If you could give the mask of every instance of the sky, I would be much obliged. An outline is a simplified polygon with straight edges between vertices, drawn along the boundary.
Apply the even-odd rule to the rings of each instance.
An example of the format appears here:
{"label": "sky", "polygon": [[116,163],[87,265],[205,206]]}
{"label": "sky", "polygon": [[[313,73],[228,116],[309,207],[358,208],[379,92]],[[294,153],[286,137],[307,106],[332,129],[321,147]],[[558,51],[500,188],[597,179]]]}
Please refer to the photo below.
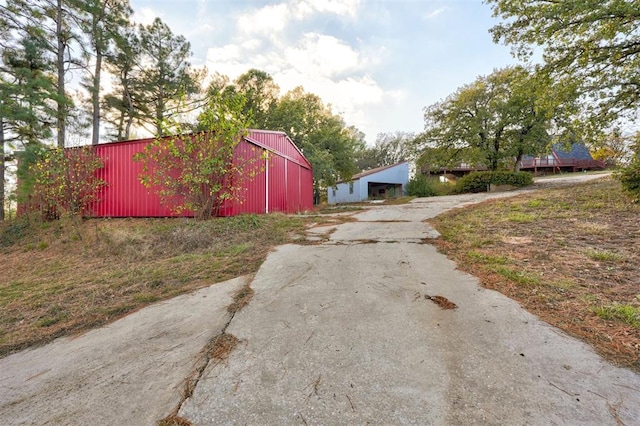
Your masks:
{"label": "sky", "polygon": [[488,31],[497,21],[491,17],[491,8],[480,0],[152,0],[131,0],[135,22],[149,24],[157,16],[168,24],[174,33],[182,35],[190,42],[193,53],[191,63],[195,66],[206,66],[210,73],[218,72],[234,79],[253,67],[268,72],[279,86],[282,94],[301,85],[308,92],[315,93],[350,125],[365,133],[367,143],[373,144],[378,134],[398,131],[419,132],[424,128],[423,108],[444,99],[459,87],[504,66],[516,63],[508,47],[494,44]]}

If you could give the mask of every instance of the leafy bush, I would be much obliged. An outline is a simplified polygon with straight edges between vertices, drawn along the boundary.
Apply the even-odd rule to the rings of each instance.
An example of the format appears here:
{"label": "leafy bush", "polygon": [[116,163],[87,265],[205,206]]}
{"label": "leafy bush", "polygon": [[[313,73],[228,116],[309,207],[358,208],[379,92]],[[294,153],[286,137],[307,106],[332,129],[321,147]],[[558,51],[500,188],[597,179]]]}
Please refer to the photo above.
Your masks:
{"label": "leafy bush", "polygon": [[[242,95],[232,99],[224,99],[219,95],[212,99],[199,118],[199,124],[205,131],[183,136],[165,137],[157,138],[142,151],[134,156],[134,160],[142,163],[142,172],[139,176],[140,182],[146,187],[155,191],[160,198],[162,203],[170,207],[174,213],[191,212],[197,219],[204,220],[218,214],[219,210],[227,200],[243,200],[243,182],[250,180],[263,171],[262,161],[248,150],[255,150],[244,145],[237,148],[249,125],[249,118],[243,112],[247,100]],[[268,152],[264,149],[262,157],[266,158]]]}
{"label": "leafy bush", "polygon": [[58,219],[64,214],[69,214],[73,216],[81,216],[90,213],[90,204],[98,199],[99,190],[106,185],[105,181],[97,177],[96,171],[104,166],[103,161],[96,153],[94,146],[87,146],[65,149],[50,149],[33,152],[20,175],[19,199],[23,202],[25,212],[38,214],[43,220],[51,220]]}
{"label": "leafy bush", "polygon": [[28,233],[29,227],[29,222],[24,220],[19,220],[15,221],[9,222],[5,225],[0,223],[0,247],[8,247],[18,241],[22,238]]}
{"label": "leafy bush", "polygon": [[411,196],[422,197],[428,197],[436,195],[436,192],[429,178],[425,175],[419,174],[409,181],[407,185],[407,194]]}
{"label": "leafy bush", "polygon": [[625,191],[632,197],[633,201],[637,203],[640,202],[640,159],[636,159],[627,167],[616,173],[615,176],[621,183]]}
{"label": "leafy bush", "polygon": [[522,187],[533,184],[533,177],[530,173],[526,172],[492,171],[480,171],[473,172],[459,179],[456,185],[456,193],[485,192],[491,184],[498,185],[510,185],[518,187]]}

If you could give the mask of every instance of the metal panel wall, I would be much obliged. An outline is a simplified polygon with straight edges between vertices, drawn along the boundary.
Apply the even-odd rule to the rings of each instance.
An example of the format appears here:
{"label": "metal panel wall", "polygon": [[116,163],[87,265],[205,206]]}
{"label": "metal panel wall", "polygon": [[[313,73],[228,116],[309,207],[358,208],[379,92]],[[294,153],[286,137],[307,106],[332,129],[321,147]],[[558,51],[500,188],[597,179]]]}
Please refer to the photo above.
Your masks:
{"label": "metal panel wall", "polygon": [[[228,184],[237,188],[239,199],[225,202],[218,213],[222,216],[229,216],[244,213],[254,213],[258,214],[276,211],[288,213],[295,213],[313,208],[313,183],[310,165],[285,134],[281,132],[250,131],[252,136],[259,137],[258,146],[249,139],[241,141],[235,152],[235,161],[250,163],[247,176],[236,177],[230,176]],[[95,217],[167,217],[176,216],[169,207],[162,205],[155,191],[145,188],[138,179],[144,165],[133,161],[133,156],[144,148],[152,139],[102,144],[97,147],[97,153],[103,159],[105,166],[98,171],[98,176],[109,184],[102,189],[97,202],[92,206]],[[262,146],[269,147],[268,160],[264,159],[265,150]],[[182,216],[190,216],[190,212],[185,212]]]}
{"label": "metal panel wall", "polygon": [[311,169],[304,168],[300,168],[300,198],[301,202],[300,209],[302,211],[313,210],[313,196],[314,192],[313,181],[313,175]]}
{"label": "metal panel wall", "polygon": [[287,160],[282,157],[274,155],[270,155],[268,160],[269,164],[269,212],[288,212],[287,205],[287,171],[286,167]]}
{"label": "metal panel wall", "polygon": [[310,168],[311,166],[309,162],[295,145],[291,139],[283,132],[259,130],[250,130],[248,138],[269,148],[281,156],[287,157],[305,166]]}
{"label": "metal panel wall", "polygon": [[287,187],[286,191],[287,195],[287,200],[288,208],[298,212],[302,210],[301,207],[302,204],[301,199],[301,181],[300,183],[301,175],[301,167],[297,164],[290,162],[287,165]]}
{"label": "metal panel wall", "polygon": [[142,151],[146,145],[152,141],[151,139],[140,140],[120,143],[104,144],[97,147],[97,155],[104,160],[104,168],[97,171],[98,177],[106,181],[108,186],[103,187],[99,195],[99,201],[92,206],[93,213],[99,217],[164,217],[175,216],[169,207],[162,205],[159,197],[151,190],[144,187],[139,180],[139,176],[142,171],[142,164],[134,161],[133,156],[137,153]]}
{"label": "metal panel wall", "polygon": [[231,216],[243,213],[251,213],[260,214],[265,213],[266,199],[266,179],[265,160],[262,158],[264,150],[243,140],[238,146],[234,154],[235,161],[241,163],[248,164],[245,176],[238,176],[232,177],[233,181],[232,185],[237,189],[236,193],[237,199],[226,201],[219,214],[221,216]]}

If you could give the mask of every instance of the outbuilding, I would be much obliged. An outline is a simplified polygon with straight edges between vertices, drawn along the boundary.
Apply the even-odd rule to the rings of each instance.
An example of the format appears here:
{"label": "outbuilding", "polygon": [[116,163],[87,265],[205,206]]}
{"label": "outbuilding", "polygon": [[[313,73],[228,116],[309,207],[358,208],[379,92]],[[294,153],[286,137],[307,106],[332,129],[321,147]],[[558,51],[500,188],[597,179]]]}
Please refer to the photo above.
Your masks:
{"label": "outbuilding", "polygon": [[[296,213],[312,209],[313,205],[313,180],[311,164],[288,136],[283,132],[250,129],[234,150],[239,156],[254,155],[257,161],[264,162],[264,166],[254,177],[245,180],[237,191],[237,197],[224,203],[218,212],[218,216],[230,216],[246,213],[264,214],[273,212]],[[98,170],[98,176],[107,183],[100,191],[97,202],[92,205],[92,212],[94,217],[172,217],[177,216],[171,205],[162,204],[156,192],[143,186],[139,179],[144,164],[134,161],[134,156],[142,151],[153,139],[134,140],[101,144],[96,147],[96,153],[104,161],[104,167]]]}
{"label": "outbuilding", "polygon": [[356,202],[364,201],[368,199],[383,199],[400,197],[404,195],[409,178],[409,167],[408,162],[404,161],[399,163],[364,171],[358,174],[354,175],[350,181],[339,182],[333,187],[328,187],[328,204]]}

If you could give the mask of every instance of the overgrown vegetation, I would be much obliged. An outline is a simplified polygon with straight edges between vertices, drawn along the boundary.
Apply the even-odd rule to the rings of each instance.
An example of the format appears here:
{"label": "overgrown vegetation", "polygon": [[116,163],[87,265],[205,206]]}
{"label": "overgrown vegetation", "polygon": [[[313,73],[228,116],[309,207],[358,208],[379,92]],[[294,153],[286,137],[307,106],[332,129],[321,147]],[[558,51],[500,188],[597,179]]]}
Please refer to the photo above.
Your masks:
{"label": "overgrown vegetation", "polygon": [[136,155],[134,159],[143,163],[143,170],[140,180],[145,187],[155,190],[162,202],[179,215],[186,211],[191,212],[197,219],[206,220],[218,214],[219,210],[225,202],[240,199],[242,195],[240,191],[245,181],[253,179],[262,169],[259,157],[247,152],[249,148],[239,145],[251,121],[242,111],[247,99],[240,95],[228,96],[223,103],[221,96],[213,97],[199,118],[201,132],[170,137],[158,138],[146,146],[144,150]]}
{"label": "overgrown vegetation", "polygon": [[106,183],[96,176],[96,171],[103,167],[103,161],[96,155],[94,146],[67,149],[43,149],[33,153],[33,156],[25,157],[20,174],[19,200],[27,212],[36,214],[43,220],[52,220],[57,219],[64,215],[77,216],[90,214],[89,208],[91,203],[98,199],[98,192]]}
{"label": "overgrown vegetation", "polygon": [[460,268],[478,276],[484,286],[497,290],[518,301],[527,309],[549,323],[585,340],[611,361],[640,370],[640,276],[637,269],[640,264],[640,234],[639,229],[640,205],[632,203],[616,180],[604,178],[591,183],[564,188],[552,188],[505,200],[496,200],[441,215],[431,221],[443,237],[435,242],[440,249],[456,260]]}
{"label": "overgrown vegetation", "polygon": [[[306,221],[318,221],[317,217],[307,218],[272,214],[262,216],[248,215],[197,222],[189,219],[137,219],[72,221],[67,219],[51,222],[13,222],[0,224],[0,254],[3,260],[3,273],[0,277],[0,356],[31,345],[46,342],[56,337],[104,324],[148,304],[202,287],[256,271],[272,247],[291,241],[303,232]],[[247,293],[237,304],[249,298]]]}
{"label": "overgrown vegetation", "polygon": [[518,187],[528,186],[533,184],[533,174],[526,172],[492,171],[476,171],[464,176],[457,181],[455,191],[457,193],[482,192],[487,191],[490,185],[508,185]]}
{"label": "overgrown vegetation", "polygon": [[616,175],[616,177],[621,183],[626,192],[631,196],[634,202],[640,203],[640,158],[636,158],[630,165],[620,170]]}
{"label": "overgrown vegetation", "polygon": [[438,177],[432,177],[421,174],[418,174],[407,183],[407,194],[411,196],[420,197],[426,197],[446,195],[452,192],[453,185],[445,184],[440,182]]}

